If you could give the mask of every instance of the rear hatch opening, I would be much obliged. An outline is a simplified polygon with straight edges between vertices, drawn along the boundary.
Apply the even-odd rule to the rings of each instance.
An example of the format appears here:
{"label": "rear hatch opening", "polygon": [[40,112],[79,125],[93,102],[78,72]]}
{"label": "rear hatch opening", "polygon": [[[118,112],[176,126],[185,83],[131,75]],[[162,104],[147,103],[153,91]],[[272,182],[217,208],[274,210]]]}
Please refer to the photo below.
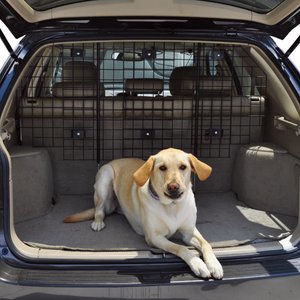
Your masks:
{"label": "rear hatch opening", "polygon": [[115,158],[136,157],[146,159],[163,148],[175,147],[195,155],[213,168],[212,176],[206,181],[200,183],[197,178],[192,178],[198,210],[197,227],[214,248],[218,257],[238,256],[293,249],[299,238],[298,218],[299,204],[299,142],[294,129],[299,125],[299,105],[289,87],[264,53],[255,46],[244,44],[178,41],[138,41],[87,42],[45,44],[31,58],[12,91],[1,124],[17,124],[9,127],[11,139],[4,142],[11,168],[10,235],[15,248],[24,257],[34,259],[46,259],[115,260],[147,258],[161,258],[162,251],[149,248],[143,238],[135,233],[123,215],[116,213],[106,217],[106,228],[100,232],[92,232],[89,222],[70,224],[62,223],[65,216],[93,207],[93,185],[98,167]]}

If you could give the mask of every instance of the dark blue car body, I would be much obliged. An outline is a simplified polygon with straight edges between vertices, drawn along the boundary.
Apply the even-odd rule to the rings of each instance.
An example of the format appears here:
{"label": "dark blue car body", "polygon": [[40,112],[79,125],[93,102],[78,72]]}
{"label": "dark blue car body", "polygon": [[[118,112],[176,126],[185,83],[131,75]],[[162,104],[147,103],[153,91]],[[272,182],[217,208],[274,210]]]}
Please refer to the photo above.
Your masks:
{"label": "dark blue car body", "polygon": [[[9,233],[11,229],[9,220],[10,204],[9,178],[10,170],[6,153],[0,152],[0,299],[7,299],[196,299],[299,299],[300,265],[300,244],[295,245],[290,251],[276,251],[260,253],[256,255],[224,257],[220,261],[224,269],[224,278],[220,280],[205,280],[195,277],[184,263],[179,258],[157,259],[152,262],[141,260],[137,261],[119,262],[108,261],[96,263],[77,260],[72,262],[61,259],[52,260],[43,259],[39,261],[26,257],[18,251]],[[44,44],[66,42],[99,40],[103,41],[116,40],[176,40],[203,41],[208,40],[229,43],[241,43],[254,45],[261,49],[285,79],[300,103],[300,76],[297,70],[268,34],[263,32],[250,33],[245,27],[217,26],[213,28],[205,28],[205,24],[201,21],[198,28],[193,28],[176,26],[172,28],[166,27],[158,31],[156,25],[141,23],[134,27],[115,24],[113,19],[106,19],[100,31],[96,25],[91,28],[79,28],[67,26],[62,30],[48,28],[45,23],[44,28],[27,34],[1,71],[0,78],[0,113],[1,115],[9,96],[24,67],[35,52]],[[93,20],[95,25],[99,21]],[[139,30],[139,25],[144,27]]]}

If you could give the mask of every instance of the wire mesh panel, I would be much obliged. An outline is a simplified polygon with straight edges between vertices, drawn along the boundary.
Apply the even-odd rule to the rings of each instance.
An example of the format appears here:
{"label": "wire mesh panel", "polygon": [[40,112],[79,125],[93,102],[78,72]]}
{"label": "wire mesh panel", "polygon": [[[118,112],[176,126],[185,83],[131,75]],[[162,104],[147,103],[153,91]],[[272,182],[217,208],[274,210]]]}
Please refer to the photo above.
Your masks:
{"label": "wire mesh panel", "polygon": [[231,145],[255,142],[262,140],[262,133],[266,88],[266,76],[252,58],[249,46],[179,42],[104,42],[64,44],[52,45],[40,50],[27,69],[17,94],[19,101],[20,142],[26,145],[46,147],[59,159],[72,160],[95,160],[102,162],[121,157],[137,157],[146,158],[164,148],[175,147],[202,157],[229,157]]}
{"label": "wire mesh panel", "polygon": [[49,47],[40,51],[34,59],[32,64],[26,74],[23,78],[21,87],[23,92],[21,99],[19,112],[20,116],[21,135],[20,139],[23,144],[28,144],[39,147],[46,147],[52,149],[55,154],[60,158],[73,160],[96,159],[96,134],[97,124],[96,115],[98,98],[101,94],[101,90],[98,86],[98,74],[96,65],[94,63],[96,60],[94,45],[77,44],[75,45],[58,45]]}

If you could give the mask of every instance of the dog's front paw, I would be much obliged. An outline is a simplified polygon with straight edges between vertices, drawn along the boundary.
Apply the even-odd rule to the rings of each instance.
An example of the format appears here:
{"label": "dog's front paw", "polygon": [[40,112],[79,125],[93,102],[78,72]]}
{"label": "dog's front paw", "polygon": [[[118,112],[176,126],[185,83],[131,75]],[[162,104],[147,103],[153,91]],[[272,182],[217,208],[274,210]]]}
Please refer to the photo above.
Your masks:
{"label": "dog's front paw", "polygon": [[97,222],[99,221],[95,221],[93,222],[92,222],[91,226],[92,230],[96,231],[100,231],[105,227],[105,223],[103,221]]}
{"label": "dog's front paw", "polygon": [[222,279],[223,277],[223,269],[220,263],[215,256],[213,256],[208,259],[207,259],[205,263],[206,263],[207,267],[211,274],[213,278],[218,279]]}
{"label": "dog's front paw", "polygon": [[199,257],[195,256],[191,258],[189,262],[189,266],[196,276],[204,278],[208,278],[211,277],[211,274],[206,265]]}

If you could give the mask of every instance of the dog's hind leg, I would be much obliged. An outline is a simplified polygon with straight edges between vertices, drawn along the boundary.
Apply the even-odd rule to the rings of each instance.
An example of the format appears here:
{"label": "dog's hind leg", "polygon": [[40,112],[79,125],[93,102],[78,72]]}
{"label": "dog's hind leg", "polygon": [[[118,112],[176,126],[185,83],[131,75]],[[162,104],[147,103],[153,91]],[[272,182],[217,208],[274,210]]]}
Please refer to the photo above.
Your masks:
{"label": "dog's hind leg", "polygon": [[114,196],[113,187],[113,181],[114,173],[112,168],[108,163],[100,168],[97,175],[96,180],[94,187],[94,197],[95,211],[94,220],[91,225],[91,227],[94,231],[98,231],[102,230],[105,226],[104,220],[105,214],[109,214],[113,212],[115,208],[115,204],[113,200],[113,194]]}

